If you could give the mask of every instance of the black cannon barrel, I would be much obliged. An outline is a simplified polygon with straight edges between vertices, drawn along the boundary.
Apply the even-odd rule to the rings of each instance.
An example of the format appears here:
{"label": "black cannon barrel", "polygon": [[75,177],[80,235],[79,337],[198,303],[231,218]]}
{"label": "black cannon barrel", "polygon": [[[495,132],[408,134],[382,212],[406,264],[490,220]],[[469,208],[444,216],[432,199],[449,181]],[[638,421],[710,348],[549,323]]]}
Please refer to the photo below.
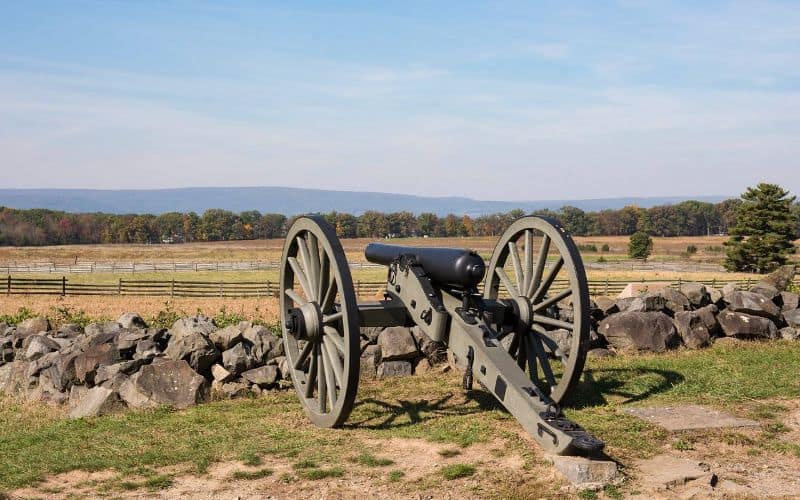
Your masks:
{"label": "black cannon barrel", "polygon": [[476,253],[470,250],[462,249],[431,247],[410,247],[374,243],[367,245],[365,251],[365,258],[370,262],[384,265],[388,265],[402,255],[413,255],[432,281],[440,284],[466,288],[471,288],[475,286],[483,279],[485,272],[485,264],[482,258]]}

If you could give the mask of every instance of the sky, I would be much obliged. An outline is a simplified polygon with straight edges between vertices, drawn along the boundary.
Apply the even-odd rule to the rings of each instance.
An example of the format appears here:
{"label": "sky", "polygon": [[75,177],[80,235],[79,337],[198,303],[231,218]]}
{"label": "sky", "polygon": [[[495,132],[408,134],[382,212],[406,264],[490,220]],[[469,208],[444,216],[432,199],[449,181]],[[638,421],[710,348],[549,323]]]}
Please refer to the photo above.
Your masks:
{"label": "sky", "polygon": [[328,1],[324,2],[52,1],[4,2],[0,25],[0,186],[7,188],[164,188],[196,186],[281,186],[510,200],[584,199],[635,196],[735,195],[759,181],[775,182],[800,195],[800,9],[797,2],[650,2],[630,0],[616,2]]}

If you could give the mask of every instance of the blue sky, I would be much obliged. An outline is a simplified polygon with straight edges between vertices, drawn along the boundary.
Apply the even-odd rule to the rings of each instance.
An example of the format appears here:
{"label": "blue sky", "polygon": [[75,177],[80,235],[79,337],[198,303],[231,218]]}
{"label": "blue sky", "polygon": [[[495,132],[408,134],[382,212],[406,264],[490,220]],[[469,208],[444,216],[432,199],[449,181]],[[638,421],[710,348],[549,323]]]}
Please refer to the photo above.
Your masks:
{"label": "blue sky", "polygon": [[129,2],[109,1],[5,2],[0,19],[0,167],[3,187],[144,188],[195,186],[289,186],[517,200],[635,196],[736,194],[758,181],[778,182],[796,193],[800,191],[800,8],[796,2],[398,2]]}

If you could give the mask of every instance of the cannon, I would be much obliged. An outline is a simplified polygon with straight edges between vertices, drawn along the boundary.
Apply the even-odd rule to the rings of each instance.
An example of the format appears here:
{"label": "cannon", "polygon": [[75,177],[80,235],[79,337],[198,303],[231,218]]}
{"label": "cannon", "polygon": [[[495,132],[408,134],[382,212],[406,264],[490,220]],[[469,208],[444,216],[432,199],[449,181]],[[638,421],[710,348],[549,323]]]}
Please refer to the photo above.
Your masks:
{"label": "cannon", "polygon": [[289,229],[283,251],[280,281],[280,305],[283,340],[292,380],[302,406],[312,422],[321,427],[341,427],[353,409],[360,377],[360,327],[414,326],[431,339],[446,345],[451,360],[463,370],[463,386],[471,390],[475,380],[496,398],[547,452],[564,455],[592,455],[602,451],[604,443],[564,416],[560,405],[581,376],[589,340],[589,292],[581,257],[570,235],[553,218],[530,216],[515,220],[499,239],[488,264],[476,253],[465,249],[399,246],[375,243],[366,246],[365,259],[388,267],[384,299],[358,302],[346,256],[334,229],[321,217],[307,216],[298,218]]}

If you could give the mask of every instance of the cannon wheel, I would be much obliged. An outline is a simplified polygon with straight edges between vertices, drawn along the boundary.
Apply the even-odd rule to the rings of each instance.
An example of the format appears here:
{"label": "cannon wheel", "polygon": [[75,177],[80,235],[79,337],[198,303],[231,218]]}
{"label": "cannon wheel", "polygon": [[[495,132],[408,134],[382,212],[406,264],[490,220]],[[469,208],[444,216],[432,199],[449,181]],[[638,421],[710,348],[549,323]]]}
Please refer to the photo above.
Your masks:
{"label": "cannon wheel", "polygon": [[[280,282],[280,303],[284,345],[293,383],[301,403],[312,422],[319,427],[336,427],[342,425],[352,411],[359,381],[359,322],[357,305],[351,274],[344,252],[333,228],[321,217],[299,217],[289,229],[283,251]],[[306,337],[291,333],[289,326],[292,322],[291,311],[305,311],[305,331],[315,332]]]}
{"label": "cannon wheel", "polygon": [[[514,301],[514,307],[527,312],[528,322],[500,331],[498,337],[521,368],[527,371],[532,381],[558,404],[580,377],[584,365],[589,338],[589,299],[588,286],[580,254],[572,238],[557,221],[546,217],[529,216],[518,219],[503,234],[494,250],[487,273],[484,294],[486,298],[497,299],[502,285]],[[561,318],[557,308],[572,303],[572,317]]]}

